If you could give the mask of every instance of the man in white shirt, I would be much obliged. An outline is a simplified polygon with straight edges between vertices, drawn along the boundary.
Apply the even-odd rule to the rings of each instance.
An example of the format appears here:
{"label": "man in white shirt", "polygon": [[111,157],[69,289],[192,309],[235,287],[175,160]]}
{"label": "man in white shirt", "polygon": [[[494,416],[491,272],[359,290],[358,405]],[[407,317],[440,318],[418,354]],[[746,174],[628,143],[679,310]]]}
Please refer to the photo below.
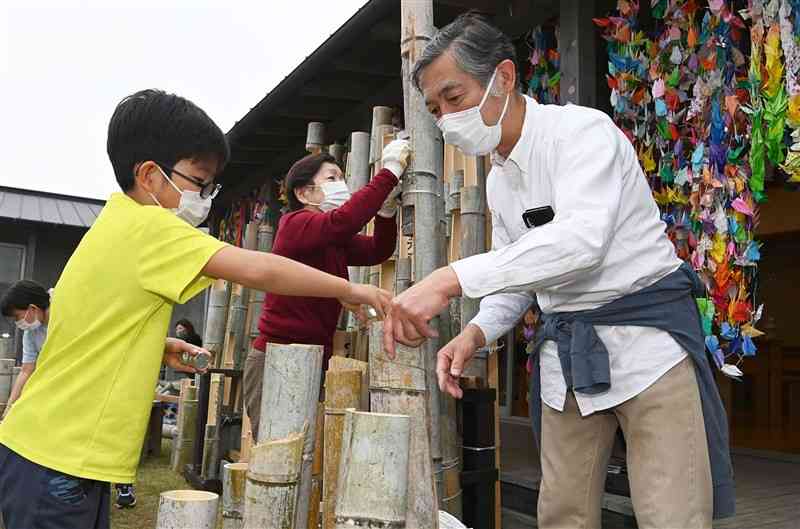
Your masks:
{"label": "man in white shirt", "polygon": [[[468,155],[492,155],[492,168],[487,181],[487,199],[492,217],[492,251],[458,261],[435,272],[396,298],[391,315],[385,322],[385,347],[393,352],[395,340],[414,347],[435,334],[427,322],[444,309],[452,296],[483,297],[478,317],[438,353],[437,372],[440,389],[460,398],[459,377],[477,350],[509,331],[536,300],[544,315],[596,309],[650,286],[676,272],[681,265],[668,238],[632,145],[608,117],[600,111],[577,106],[544,106],[519,93],[513,46],[509,38],[481,18],[468,13],[436,33],[414,70],[414,78],[447,143],[456,145]],[[610,379],[601,392],[580,392],[564,372],[555,341],[544,342],[535,374],[541,380],[541,455],[542,475],[538,511],[539,528],[600,527],[601,502],[608,462],[618,426],[626,437],[633,504],[640,527],[711,528],[712,483],[702,406],[692,360],[669,333],[654,327],[616,325],[595,327],[596,334],[606,347]]]}

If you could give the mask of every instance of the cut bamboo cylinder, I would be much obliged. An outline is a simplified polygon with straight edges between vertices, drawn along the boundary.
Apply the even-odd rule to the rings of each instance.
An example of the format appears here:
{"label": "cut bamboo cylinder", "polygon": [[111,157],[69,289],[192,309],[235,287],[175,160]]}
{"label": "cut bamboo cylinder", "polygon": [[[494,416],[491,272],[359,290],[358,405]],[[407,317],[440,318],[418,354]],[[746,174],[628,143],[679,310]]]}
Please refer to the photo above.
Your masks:
{"label": "cut bamboo cylinder", "polygon": [[329,146],[328,151],[330,155],[334,157],[337,163],[341,166],[344,160],[345,156],[345,146],[339,143],[334,143]]}
{"label": "cut bamboo cylinder", "polygon": [[14,340],[12,335],[8,333],[0,333],[0,359],[16,359],[16,352],[14,349]]}
{"label": "cut bamboo cylinder", "polygon": [[15,359],[0,359],[0,404],[4,405],[8,402],[13,386],[13,378],[15,363]]}
{"label": "cut bamboo cylinder", "polygon": [[347,410],[345,417],[339,478],[339,489],[335,511],[335,529],[351,529],[356,526],[367,529],[411,527],[407,524],[408,487],[408,468],[412,450],[410,439],[411,422],[406,415],[369,413]]}
{"label": "cut bamboo cylinder", "polygon": [[224,390],[223,382],[224,378],[221,374],[213,373],[211,377],[209,392],[208,420],[206,426],[201,474],[204,479],[217,479],[219,471],[218,464],[220,458],[220,432],[222,413]]}
{"label": "cut bamboo cylinder", "polygon": [[379,106],[373,107],[373,114],[371,136],[371,143],[369,159],[369,164],[374,164],[380,161],[383,147],[382,139],[383,130],[380,128],[387,126],[391,127],[392,123],[392,117],[393,111],[391,107]]}
{"label": "cut bamboo cylinder", "polygon": [[326,376],[326,392],[324,427],[324,466],[323,489],[323,512],[322,529],[334,529],[335,523],[335,510],[345,409],[350,408],[359,408],[361,399],[363,374],[361,370],[345,370],[329,369]]}
{"label": "cut bamboo cylinder", "polygon": [[310,495],[317,408],[319,396],[323,347],[307,345],[283,345],[270,343],[266,348],[259,436],[251,451],[247,484],[245,511],[245,526],[249,529],[306,528]]}
{"label": "cut bamboo cylinder", "polygon": [[222,473],[222,482],[223,486],[222,499],[222,529],[242,529],[244,526],[244,500],[247,465],[246,463],[229,463],[224,465]]}
{"label": "cut bamboo cylinder", "polygon": [[186,466],[192,459],[194,448],[194,442],[198,410],[197,387],[190,385],[190,379],[184,379],[182,382],[177,421],[178,428],[176,436],[173,440],[172,460],[171,465],[172,470],[182,474]]}
{"label": "cut bamboo cylinder", "polygon": [[353,132],[351,135],[351,150],[348,157],[348,161],[350,168],[350,177],[349,183],[351,192],[356,192],[365,186],[370,181],[370,172],[369,168],[370,162],[370,134],[365,132]]}
{"label": "cut bamboo cylinder", "polygon": [[369,366],[367,362],[361,361],[356,359],[343,357],[332,357],[329,362],[328,372],[334,371],[355,370],[361,372],[361,394],[359,403],[355,406],[350,406],[365,411],[369,410],[370,399],[369,392]]}
{"label": "cut bamboo cylinder", "polygon": [[193,490],[174,490],[161,493],[156,524],[156,529],[216,529],[219,496],[215,493]]}
{"label": "cut bamboo cylinder", "polygon": [[388,359],[382,347],[382,323],[374,322],[370,329],[370,386],[371,408],[372,412],[408,414],[411,418],[410,460],[408,467],[408,510],[406,523],[409,529],[436,529],[438,521],[438,505],[433,473],[430,443],[430,427],[428,405],[426,375],[426,363],[420,348],[411,348],[398,345],[395,359]]}
{"label": "cut bamboo cylinder", "polygon": [[296,529],[295,521],[297,513],[297,504],[303,461],[304,440],[307,434],[307,426],[299,432],[293,433],[283,439],[278,439],[257,444],[253,447],[246,479],[245,494],[244,529]]}
{"label": "cut bamboo cylinder", "polygon": [[203,340],[203,346],[212,353],[214,366],[220,366],[222,359],[222,352],[224,344],[226,326],[228,315],[228,305],[230,297],[230,293],[229,282],[218,278],[212,285],[209,291],[207,316]]}
{"label": "cut bamboo cylinder", "polygon": [[318,403],[315,442],[312,471],[312,480],[307,523],[307,529],[318,529],[320,520],[320,504],[322,500],[323,476],[324,448],[324,427],[325,405],[322,403]]}
{"label": "cut bamboo cylinder", "polygon": [[306,150],[312,154],[319,154],[322,150],[325,144],[325,139],[326,133],[325,124],[320,122],[310,122],[307,129]]}

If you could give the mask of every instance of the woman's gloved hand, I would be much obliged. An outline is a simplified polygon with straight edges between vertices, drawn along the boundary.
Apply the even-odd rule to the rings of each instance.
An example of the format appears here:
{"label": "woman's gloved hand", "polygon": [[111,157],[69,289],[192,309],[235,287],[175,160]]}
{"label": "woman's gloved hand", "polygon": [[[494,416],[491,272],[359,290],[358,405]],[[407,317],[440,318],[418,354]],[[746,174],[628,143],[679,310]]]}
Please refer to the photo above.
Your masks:
{"label": "woman's gloved hand", "polygon": [[408,140],[400,139],[395,139],[384,148],[382,155],[382,163],[383,167],[389,170],[399,179],[402,175],[407,167],[411,152],[410,144]]}

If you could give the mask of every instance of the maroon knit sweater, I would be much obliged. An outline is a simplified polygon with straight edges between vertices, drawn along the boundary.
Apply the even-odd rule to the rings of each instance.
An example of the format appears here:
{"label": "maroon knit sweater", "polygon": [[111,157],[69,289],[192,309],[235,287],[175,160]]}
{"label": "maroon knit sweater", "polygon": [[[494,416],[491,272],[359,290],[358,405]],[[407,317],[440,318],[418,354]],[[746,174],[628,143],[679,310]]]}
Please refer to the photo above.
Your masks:
{"label": "maroon knit sweater", "polygon": [[[347,266],[370,266],[379,264],[391,257],[396,247],[397,227],[395,219],[376,216],[386,198],[399,181],[391,171],[384,169],[374,176],[368,185],[354,194],[349,201],[337,209],[324,213],[303,209],[286,214],[281,218],[273,246],[273,253],[289,258],[330,274],[349,279]],[[321,345],[325,347],[325,366],[332,351],[333,338],[342,306],[338,300],[312,297],[295,297],[266,294],[259,323],[260,336],[253,341],[253,348],[264,351],[268,342],[287,344],[291,343]],[[358,234],[374,216],[374,236],[370,237]]]}

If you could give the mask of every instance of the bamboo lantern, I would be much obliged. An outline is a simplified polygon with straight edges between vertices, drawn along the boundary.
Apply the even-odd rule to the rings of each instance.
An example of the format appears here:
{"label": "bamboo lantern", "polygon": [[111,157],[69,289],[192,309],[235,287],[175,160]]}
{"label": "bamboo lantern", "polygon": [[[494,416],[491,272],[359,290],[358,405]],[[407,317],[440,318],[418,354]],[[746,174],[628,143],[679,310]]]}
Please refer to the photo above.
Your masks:
{"label": "bamboo lantern", "polygon": [[161,493],[156,524],[156,529],[216,529],[218,505],[219,499],[218,495],[210,492],[193,490],[174,490]]}

